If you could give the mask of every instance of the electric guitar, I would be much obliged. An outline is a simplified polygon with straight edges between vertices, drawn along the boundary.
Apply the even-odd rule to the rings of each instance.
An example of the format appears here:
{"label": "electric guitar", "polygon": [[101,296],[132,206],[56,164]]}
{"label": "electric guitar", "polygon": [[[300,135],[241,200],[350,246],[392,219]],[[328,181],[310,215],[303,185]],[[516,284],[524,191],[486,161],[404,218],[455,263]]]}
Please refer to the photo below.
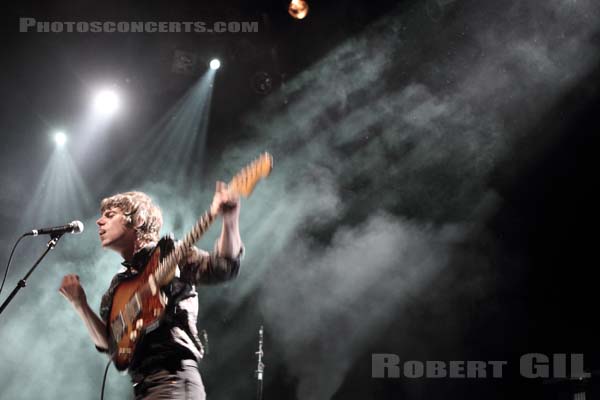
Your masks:
{"label": "electric guitar", "polygon": [[[109,339],[111,343],[111,354],[115,367],[120,371],[125,371],[131,364],[137,345],[145,334],[159,326],[164,315],[166,306],[166,297],[160,289],[168,284],[175,276],[178,264],[184,259],[194,243],[200,239],[216,218],[210,211],[206,211],[196,223],[191,231],[166,254],[162,254],[158,245],[153,251],[148,262],[142,272],[134,278],[120,283],[115,290],[109,318]],[[239,196],[248,197],[260,179],[269,176],[273,165],[272,155],[263,152],[259,157],[236,174],[226,189]]]}

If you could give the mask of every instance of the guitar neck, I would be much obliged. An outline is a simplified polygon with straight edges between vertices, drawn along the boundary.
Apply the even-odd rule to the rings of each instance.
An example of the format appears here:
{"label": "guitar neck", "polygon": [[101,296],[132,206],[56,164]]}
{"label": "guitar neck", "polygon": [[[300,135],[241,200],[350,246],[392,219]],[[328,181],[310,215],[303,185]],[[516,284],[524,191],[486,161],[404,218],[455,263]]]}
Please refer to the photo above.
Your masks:
{"label": "guitar neck", "polygon": [[204,234],[215,220],[215,216],[207,210],[198,220],[190,232],[186,235],[182,241],[177,243],[174,248],[166,257],[161,260],[159,265],[155,274],[155,278],[160,287],[169,283],[175,276],[177,266],[184,258],[187,255],[194,243],[198,241]]}
{"label": "guitar neck", "polygon": [[[161,286],[168,284],[174,277],[178,265],[188,253],[195,242],[200,239],[217,217],[207,210],[198,220],[191,231],[186,235],[182,241],[176,244],[174,249],[160,261],[160,263],[155,274],[155,281]],[[273,160],[271,155],[265,152],[235,175],[228,185],[227,190],[240,196],[247,197],[251,194],[254,188],[260,179],[267,177],[271,172],[273,165]]]}

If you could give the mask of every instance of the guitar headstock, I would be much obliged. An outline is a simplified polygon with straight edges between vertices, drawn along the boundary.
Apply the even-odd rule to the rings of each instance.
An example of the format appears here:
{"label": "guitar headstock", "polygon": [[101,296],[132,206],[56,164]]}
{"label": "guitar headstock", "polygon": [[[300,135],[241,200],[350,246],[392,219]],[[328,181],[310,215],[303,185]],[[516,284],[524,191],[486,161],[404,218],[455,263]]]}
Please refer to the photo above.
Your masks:
{"label": "guitar headstock", "polygon": [[235,175],[229,184],[228,188],[241,196],[247,197],[251,194],[259,180],[268,176],[273,168],[273,157],[268,153],[266,152],[261,154],[258,158],[246,166],[239,172]]}

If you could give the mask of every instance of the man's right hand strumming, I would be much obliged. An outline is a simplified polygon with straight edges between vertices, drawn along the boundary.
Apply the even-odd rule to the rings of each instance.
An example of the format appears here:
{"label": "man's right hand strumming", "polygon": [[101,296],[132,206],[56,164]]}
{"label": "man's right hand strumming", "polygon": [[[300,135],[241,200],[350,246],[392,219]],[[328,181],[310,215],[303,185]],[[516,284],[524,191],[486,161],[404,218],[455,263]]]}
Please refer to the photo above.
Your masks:
{"label": "man's right hand strumming", "polygon": [[108,342],[105,323],[98,316],[88,305],[85,292],[80,283],[78,275],[72,274],[64,276],[59,291],[73,306],[83,321],[91,338],[96,346],[101,349],[108,349]]}
{"label": "man's right hand strumming", "polygon": [[79,276],[74,274],[70,274],[63,277],[63,279],[59,291],[76,309],[87,303],[86,295],[84,290],[80,283]]}

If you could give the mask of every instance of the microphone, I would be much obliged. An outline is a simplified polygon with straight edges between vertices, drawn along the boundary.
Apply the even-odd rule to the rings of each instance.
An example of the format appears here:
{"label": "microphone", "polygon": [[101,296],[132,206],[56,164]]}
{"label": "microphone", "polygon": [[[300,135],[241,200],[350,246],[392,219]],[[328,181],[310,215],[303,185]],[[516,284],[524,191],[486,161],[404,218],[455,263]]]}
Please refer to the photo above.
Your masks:
{"label": "microphone", "polygon": [[76,220],[66,225],[37,229],[28,232],[23,236],[37,236],[41,234],[45,234],[58,235],[66,233],[78,234],[84,231],[84,224],[80,221]]}

